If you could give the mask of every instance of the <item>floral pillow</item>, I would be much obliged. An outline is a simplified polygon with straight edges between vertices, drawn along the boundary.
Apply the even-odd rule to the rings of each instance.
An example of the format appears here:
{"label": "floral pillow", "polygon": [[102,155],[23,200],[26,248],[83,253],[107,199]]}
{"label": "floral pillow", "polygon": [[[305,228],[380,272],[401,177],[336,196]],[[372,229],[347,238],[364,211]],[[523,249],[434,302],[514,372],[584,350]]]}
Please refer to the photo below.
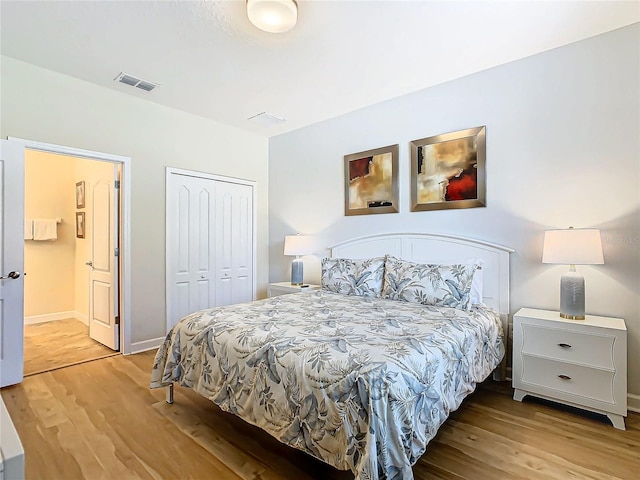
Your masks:
{"label": "floral pillow", "polygon": [[470,297],[473,278],[478,266],[474,264],[455,264],[451,265],[421,264],[401,260],[391,256],[387,256],[385,262],[384,284],[382,297],[390,299],[435,306],[451,307],[467,311],[470,307]]}
{"label": "floral pillow", "polygon": [[358,260],[334,258],[326,258],[322,260],[322,288],[329,291],[348,295],[372,297],[381,297],[385,260],[384,256],[376,258]]}

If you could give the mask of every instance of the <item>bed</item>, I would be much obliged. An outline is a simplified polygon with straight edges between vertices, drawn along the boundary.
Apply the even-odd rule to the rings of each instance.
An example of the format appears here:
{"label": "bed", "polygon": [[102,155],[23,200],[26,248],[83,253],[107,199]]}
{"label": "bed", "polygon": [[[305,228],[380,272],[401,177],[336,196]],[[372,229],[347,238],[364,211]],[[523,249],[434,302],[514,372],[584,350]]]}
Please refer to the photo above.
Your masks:
{"label": "bed", "polygon": [[[265,430],[283,443],[306,452],[339,469],[352,471],[357,479],[413,479],[412,468],[447,417],[492,371],[497,379],[503,375],[508,299],[509,248],[449,235],[393,234],[364,237],[339,244],[331,248],[331,258],[323,264],[324,290],[302,294],[294,294],[196,312],[182,319],[169,333],[157,353],[152,371],[151,388],[169,387],[168,401],[172,401],[173,381],[192,389],[224,409]],[[405,283],[402,276],[416,265],[424,272],[450,272],[463,282],[471,282],[470,266],[481,267],[481,294],[475,305],[453,287],[443,306],[396,298]],[[353,294],[353,284],[333,283],[327,271],[349,265],[370,270],[358,277],[359,293],[377,284],[380,261],[384,262],[382,295]]]}

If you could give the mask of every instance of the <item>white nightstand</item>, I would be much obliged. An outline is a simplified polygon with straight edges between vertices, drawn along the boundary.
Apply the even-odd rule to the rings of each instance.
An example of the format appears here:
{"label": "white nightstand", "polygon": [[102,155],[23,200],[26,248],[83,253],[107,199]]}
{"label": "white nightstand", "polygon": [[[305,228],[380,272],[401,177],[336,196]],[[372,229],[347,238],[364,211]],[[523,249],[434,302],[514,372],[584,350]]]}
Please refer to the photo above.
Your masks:
{"label": "white nightstand", "polygon": [[276,296],[294,293],[301,293],[315,291],[322,289],[320,285],[309,284],[305,284],[305,287],[302,287],[293,285],[289,282],[279,282],[275,283],[270,283],[268,287],[268,297],[274,297]]}
{"label": "white nightstand", "polygon": [[627,413],[627,339],[624,319],[587,315],[585,320],[567,320],[560,317],[558,312],[523,308],[513,316],[513,375],[514,399],[521,402],[526,394],[607,415],[615,428],[625,430],[624,419]]}

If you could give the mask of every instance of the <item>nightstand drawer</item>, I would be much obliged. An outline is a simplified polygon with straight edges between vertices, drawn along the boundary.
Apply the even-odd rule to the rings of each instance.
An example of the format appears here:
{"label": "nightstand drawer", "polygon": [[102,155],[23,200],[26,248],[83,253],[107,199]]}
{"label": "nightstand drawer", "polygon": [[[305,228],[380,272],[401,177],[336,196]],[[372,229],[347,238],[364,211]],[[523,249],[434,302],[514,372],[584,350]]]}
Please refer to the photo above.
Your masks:
{"label": "nightstand drawer", "polygon": [[526,384],[582,397],[615,405],[614,386],[615,371],[604,370],[537,357],[523,355],[521,381],[524,385],[523,389],[527,389]]}
{"label": "nightstand drawer", "polygon": [[522,328],[522,354],[539,356],[557,360],[592,366],[605,369],[614,370],[614,345],[615,337],[593,333],[586,333],[523,323]]}

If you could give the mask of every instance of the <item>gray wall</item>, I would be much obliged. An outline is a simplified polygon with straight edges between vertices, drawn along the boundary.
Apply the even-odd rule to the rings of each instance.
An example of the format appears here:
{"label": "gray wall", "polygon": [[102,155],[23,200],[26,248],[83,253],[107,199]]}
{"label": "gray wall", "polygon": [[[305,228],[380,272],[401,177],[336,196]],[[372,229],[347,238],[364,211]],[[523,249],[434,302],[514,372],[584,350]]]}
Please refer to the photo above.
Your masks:
{"label": "gray wall", "polygon": [[166,333],[165,298],[165,167],[170,166],[257,181],[258,209],[257,215],[258,241],[257,275],[259,296],[264,296],[268,277],[268,176],[268,142],[266,138],[108,89],[6,57],[1,57],[1,137],[10,136],[131,157],[131,236],[132,298],[131,339],[135,349],[156,346]]}
{"label": "gray wall", "polygon": [[[568,267],[541,264],[543,232],[550,228],[585,227],[601,228],[606,265],[578,267],[586,279],[587,313],[625,318],[628,330],[629,392],[640,394],[640,138],[640,64],[640,25],[634,25],[411,94],[270,139],[269,168],[270,281],[288,281],[290,259],[282,255],[284,235],[298,232],[316,236],[318,255],[305,257],[305,281],[317,283],[320,279],[320,260],[327,246],[349,238],[384,232],[443,232],[478,238],[515,248],[511,270],[511,314],[524,306],[551,309],[559,308],[559,278]],[[409,209],[410,140],[482,125],[487,126],[487,208],[410,213]],[[400,147],[400,213],[351,217],[344,217],[343,155],[397,143]],[[388,74],[411,75],[411,71]]]}

